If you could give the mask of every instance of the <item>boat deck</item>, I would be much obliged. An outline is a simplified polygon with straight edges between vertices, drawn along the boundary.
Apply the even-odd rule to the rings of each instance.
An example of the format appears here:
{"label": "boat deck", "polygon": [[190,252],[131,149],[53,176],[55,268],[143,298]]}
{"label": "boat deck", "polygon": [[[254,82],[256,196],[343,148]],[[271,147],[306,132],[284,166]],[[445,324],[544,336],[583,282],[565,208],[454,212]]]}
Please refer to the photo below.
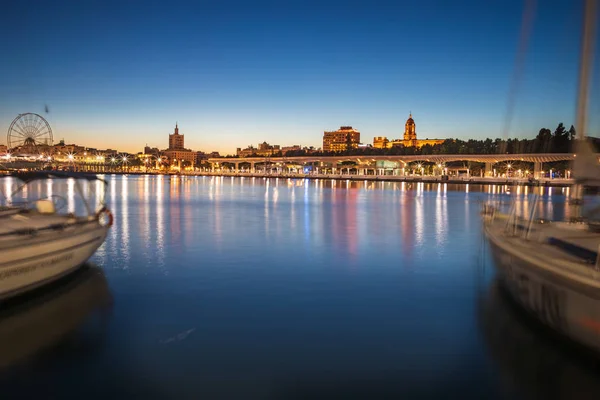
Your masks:
{"label": "boat deck", "polygon": [[559,248],[563,251],[585,260],[594,264],[598,257],[598,252],[600,245],[600,233],[579,229],[571,229],[551,224],[540,224],[545,226],[544,228],[536,227],[536,232],[538,235],[538,240],[552,246]]}
{"label": "boat deck", "polygon": [[549,222],[543,223],[537,222],[532,224],[529,239],[525,239],[525,234],[527,230],[527,223],[523,221],[516,224],[516,236],[504,234],[507,224],[507,216],[503,214],[500,218],[496,218],[488,226],[495,235],[503,237],[514,246],[518,248],[529,248],[534,247],[537,252],[543,252],[546,256],[575,263],[595,265],[598,261],[600,246],[600,233],[588,230],[586,224],[578,223]]}
{"label": "boat deck", "polygon": [[0,239],[9,235],[23,233],[29,233],[33,231],[45,229],[62,229],[66,226],[75,224],[80,221],[73,216],[56,214],[54,215],[46,215],[33,212],[28,213],[14,213],[10,215],[3,215],[0,220]]}

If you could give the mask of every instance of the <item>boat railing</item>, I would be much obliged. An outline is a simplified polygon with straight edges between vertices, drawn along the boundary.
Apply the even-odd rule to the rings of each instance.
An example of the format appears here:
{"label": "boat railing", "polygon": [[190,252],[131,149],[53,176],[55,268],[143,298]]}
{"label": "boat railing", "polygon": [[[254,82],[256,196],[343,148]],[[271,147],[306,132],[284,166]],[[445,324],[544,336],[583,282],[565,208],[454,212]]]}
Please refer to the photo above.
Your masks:
{"label": "boat railing", "polygon": [[534,199],[529,216],[529,219],[527,229],[525,235],[525,239],[529,240],[533,224],[537,210],[538,201],[539,199],[539,195],[535,193],[534,198]]}
{"label": "boat railing", "polygon": [[38,211],[43,214],[53,214],[59,212],[67,206],[68,202],[66,198],[62,196],[53,194],[54,195],[40,197],[36,199],[16,201],[12,201],[8,202],[7,206],[12,209],[16,208],[21,209],[34,209]]}
{"label": "boat railing", "polygon": [[[510,208],[506,216],[506,222],[504,228],[504,234],[512,236],[521,236],[528,240],[530,239],[531,234],[537,211],[539,200],[539,195],[535,193],[531,206],[525,211],[523,216],[519,214],[516,199],[510,203]],[[496,211],[487,213],[492,221],[496,218]]]}
{"label": "boat railing", "polygon": [[[102,179],[98,178],[94,175],[95,179],[85,175],[80,176],[62,175],[54,176],[54,172],[47,176],[42,175],[33,179],[26,179],[11,192],[4,195],[7,206],[25,209],[38,209],[38,201],[45,200],[51,200],[57,213],[63,210],[69,203],[65,197],[54,194],[50,194],[32,199],[7,200],[16,198],[19,194],[23,193],[28,186],[33,182],[40,179],[47,179],[52,180],[57,179],[66,179],[71,180],[73,187],[74,198],[78,199],[84,210],[85,216],[92,216],[96,215],[98,210],[105,208],[105,198],[106,182]],[[98,186],[90,184],[85,192],[82,186],[83,182],[90,182],[93,180],[103,183]],[[16,179],[21,179],[16,174]]]}
{"label": "boat railing", "polygon": [[512,202],[508,215],[508,218],[505,225],[504,230],[505,234],[511,234],[514,236],[515,232],[516,234],[517,224],[517,217],[516,202]]}
{"label": "boat railing", "polygon": [[83,220],[74,218],[69,220],[40,227],[32,228],[27,228],[17,229],[6,232],[0,232],[0,239],[16,235],[23,236],[34,236],[40,233],[50,231],[60,232],[70,227],[79,226],[94,222],[96,219],[89,219]]}

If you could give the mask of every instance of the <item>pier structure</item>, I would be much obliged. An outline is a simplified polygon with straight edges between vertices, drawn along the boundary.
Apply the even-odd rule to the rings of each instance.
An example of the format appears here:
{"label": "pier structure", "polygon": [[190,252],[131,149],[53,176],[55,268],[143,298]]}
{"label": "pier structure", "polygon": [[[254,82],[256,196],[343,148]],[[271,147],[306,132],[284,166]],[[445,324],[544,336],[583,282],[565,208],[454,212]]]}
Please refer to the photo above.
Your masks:
{"label": "pier structure", "polygon": [[[543,164],[547,163],[573,160],[575,155],[571,153],[545,153],[543,154],[465,154],[366,156],[365,155],[278,157],[215,158],[211,158],[207,160],[211,167],[209,172],[258,173],[270,173],[341,174],[365,176],[371,175],[378,176],[407,176],[424,175],[443,176],[453,172],[469,177],[472,173],[468,167],[448,167],[447,164],[456,162],[485,164],[479,178],[496,177],[500,175],[495,165],[504,164],[504,169],[508,168],[510,174],[511,162],[527,163],[531,166],[531,170],[519,171],[518,178],[528,177],[539,179],[544,176]],[[517,171],[511,171],[516,177]]]}
{"label": "pier structure", "polygon": [[[561,180],[570,181],[570,170],[544,170],[544,164],[573,160],[576,155],[569,153],[548,153],[544,154],[468,154],[371,156],[359,155],[283,157],[230,157],[210,158],[202,165],[194,165],[174,171],[157,162],[148,162],[137,165],[117,159],[98,158],[91,160],[66,160],[54,159],[50,161],[15,158],[0,160],[0,169],[12,170],[17,169],[27,170],[52,169],[97,173],[136,173],[204,175],[277,176],[320,178],[396,180],[426,179],[445,180],[465,179],[486,182],[494,182],[498,180],[552,180],[557,182],[557,175]],[[473,163],[480,163],[474,175],[471,169]],[[600,159],[600,154],[595,155]]]}

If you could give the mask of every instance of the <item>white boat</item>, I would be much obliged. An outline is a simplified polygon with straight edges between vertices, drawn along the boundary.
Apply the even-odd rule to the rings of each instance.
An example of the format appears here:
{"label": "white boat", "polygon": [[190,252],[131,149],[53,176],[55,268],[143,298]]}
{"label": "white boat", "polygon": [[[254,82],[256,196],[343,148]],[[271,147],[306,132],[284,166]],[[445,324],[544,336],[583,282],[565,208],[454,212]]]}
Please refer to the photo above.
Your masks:
{"label": "white boat", "polygon": [[488,208],[484,220],[484,230],[501,281],[515,300],[533,314],[542,322],[576,341],[594,348],[600,351],[600,259],[598,253],[600,242],[600,233],[594,230],[593,225],[583,222],[564,222],[528,221],[498,213],[493,209]]}
{"label": "white boat", "polygon": [[[525,216],[517,216],[516,207],[509,213],[500,213],[496,207],[488,206],[484,209],[484,232],[489,244],[500,279],[514,300],[534,315],[542,322],[577,342],[600,351],[600,248],[599,209],[593,210],[585,216],[580,213],[583,196],[583,186],[600,186],[600,165],[583,133],[578,136],[575,142],[576,155],[573,167],[573,174],[576,184],[571,190],[574,195],[573,203],[578,217],[570,221],[548,221],[535,219],[537,200]],[[584,132],[588,80],[590,66],[588,54],[594,46],[590,44],[595,13],[595,0],[587,0],[584,41],[577,124],[579,130]]]}
{"label": "white boat", "polygon": [[76,270],[87,261],[102,244],[113,221],[112,215],[100,200],[97,211],[93,209],[81,191],[77,180],[83,179],[88,181],[99,180],[104,191],[105,182],[94,175],[81,175],[49,171],[11,175],[24,183],[16,191],[20,191],[33,181],[44,179],[74,179],[87,214],[79,217],[73,213],[57,211],[54,201],[47,198],[33,201],[23,204],[10,204],[0,209],[0,299],[8,298],[49,283]]}

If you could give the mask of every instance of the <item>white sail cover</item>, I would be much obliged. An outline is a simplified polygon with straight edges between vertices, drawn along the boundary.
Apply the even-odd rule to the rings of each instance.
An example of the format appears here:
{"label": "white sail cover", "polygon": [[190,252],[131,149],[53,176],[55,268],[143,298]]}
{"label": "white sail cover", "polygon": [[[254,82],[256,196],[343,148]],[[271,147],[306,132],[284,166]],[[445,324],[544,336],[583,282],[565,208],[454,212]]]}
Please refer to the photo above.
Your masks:
{"label": "white sail cover", "polygon": [[578,139],[575,143],[575,156],[572,167],[573,171],[572,176],[578,184],[589,186],[600,186],[600,164],[597,153],[596,155],[590,141]]}

